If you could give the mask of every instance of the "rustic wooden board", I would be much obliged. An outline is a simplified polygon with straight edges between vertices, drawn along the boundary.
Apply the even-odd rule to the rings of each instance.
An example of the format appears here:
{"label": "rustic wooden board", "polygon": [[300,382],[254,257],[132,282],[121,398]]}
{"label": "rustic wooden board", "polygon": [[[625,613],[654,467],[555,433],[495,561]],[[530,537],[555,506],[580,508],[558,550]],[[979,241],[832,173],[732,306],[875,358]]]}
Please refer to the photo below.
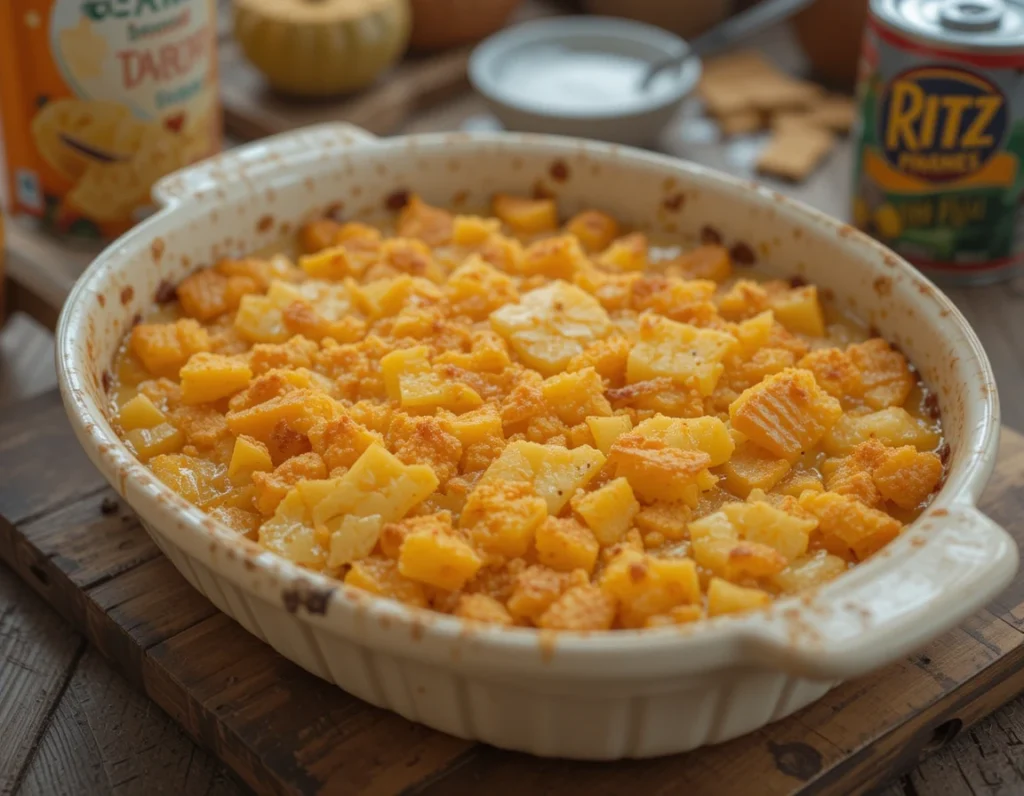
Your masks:
{"label": "rustic wooden board", "polygon": [[[1024,575],[990,606],[919,653],[872,676],[843,685],[797,715],[727,744],[663,759],[606,764],[586,764],[534,759],[451,738],[367,705],[299,669],[246,632],[192,589],[150,542],[129,510],[105,487],[76,445],[55,392],[8,409],[0,421],[0,516],[0,558],[10,565],[133,683],[258,792],[425,793],[549,793],[617,794],[641,786],[645,793],[693,792],[745,796],[756,781],[759,794],[858,792],[885,783],[951,741],[958,733],[1024,690]],[[998,469],[982,503],[986,511],[1024,540],[1024,436],[1004,430]]]}

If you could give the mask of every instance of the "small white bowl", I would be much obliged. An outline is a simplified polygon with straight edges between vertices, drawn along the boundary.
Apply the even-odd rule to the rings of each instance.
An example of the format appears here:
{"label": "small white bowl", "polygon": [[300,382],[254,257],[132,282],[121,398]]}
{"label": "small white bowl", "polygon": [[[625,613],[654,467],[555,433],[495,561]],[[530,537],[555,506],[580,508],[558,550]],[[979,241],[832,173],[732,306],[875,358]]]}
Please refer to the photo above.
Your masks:
{"label": "small white bowl", "polygon": [[474,50],[469,63],[469,79],[508,130],[575,136],[639,146],[651,146],[699,80],[701,69],[699,58],[690,59],[680,70],[665,70],[646,90],[639,87],[645,70],[652,63],[684,53],[689,46],[682,38],[651,25],[609,17],[560,17],[529,22],[509,28],[485,40]]}

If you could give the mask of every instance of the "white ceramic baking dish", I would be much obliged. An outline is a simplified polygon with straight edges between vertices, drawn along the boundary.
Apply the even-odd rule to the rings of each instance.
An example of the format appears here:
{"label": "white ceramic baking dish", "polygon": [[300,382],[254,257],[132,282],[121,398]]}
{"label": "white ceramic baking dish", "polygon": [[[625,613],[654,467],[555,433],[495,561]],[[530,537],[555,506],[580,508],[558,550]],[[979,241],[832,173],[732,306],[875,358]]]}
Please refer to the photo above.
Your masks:
{"label": "white ceramic baking dish", "polygon": [[[581,140],[505,135],[437,135],[377,140],[349,126],[327,125],[261,141],[193,167],[161,182],[154,193],[164,209],[110,246],[77,283],[60,320],[57,355],[61,390],[74,431],[96,465],[141,518],[150,535],[188,580],[225,612],[294,662],[365,700],[449,733],[541,755],[604,759],[668,754],[736,737],[809,704],[840,680],[856,677],[912,651],[965,618],[1001,591],[1017,568],[1017,549],[1011,538],[973,506],[994,464],[998,431],[998,404],[992,372],[979,342],[958,311],[935,287],[890,252],[851,228],[755,184],[744,183],[679,160]],[[408,188],[441,205],[484,207],[493,191],[530,192],[539,185],[557,194],[564,213],[595,205],[630,223],[690,240],[717,235],[743,260],[756,259],[783,275],[801,275],[831,292],[908,353],[937,394],[951,451],[949,475],[934,503],[901,537],[874,558],[811,596],[781,601],[764,612],[667,629],[556,636],[532,630],[477,626],[361,593],[277,558],[215,523],[156,480],[119,441],[108,421],[105,372],[132,319],[151,310],[160,283],[179,280],[198,266],[269,245],[327,207],[349,216],[376,215]]]}

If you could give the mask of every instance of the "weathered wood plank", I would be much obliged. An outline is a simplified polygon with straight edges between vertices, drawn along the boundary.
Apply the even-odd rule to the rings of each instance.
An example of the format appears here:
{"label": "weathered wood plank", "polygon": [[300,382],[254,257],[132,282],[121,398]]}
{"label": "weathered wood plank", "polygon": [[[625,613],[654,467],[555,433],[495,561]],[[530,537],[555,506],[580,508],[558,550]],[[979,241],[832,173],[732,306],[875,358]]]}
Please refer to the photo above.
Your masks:
{"label": "weathered wood plank", "polygon": [[87,457],[70,432],[67,419],[58,392],[52,391],[38,397],[6,407],[0,415],[0,500],[0,516],[12,524],[21,522],[31,516],[41,516],[56,507],[101,489],[105,483],[101,475],[89,462]]}
{"label": "weathered wood plank", "polygon": [[21,583],[7,567],[0,563],[0,793],[11,793],[19,779],[32,751],[35,741],[62,692],[76,660],[84,647],[83,638],[73,631],[40,599]]}
{"label": "weathered wood plank", "polygon": [[84,796],[88,794],[165,794],[176,796],[239,796],[245,791],[219,762],[206,751],[196,747],[186,734],[141,693],[131,688],[94,650],[86,649],[23,777],[21,796]]}
{"label": "weathered wood plank", "polygon": [[210,747],[257,791],[285,792],[284,782],[299,792],[397,793],[448,764],[467,748],[467,743],[406,721],[389,712],[373,708],[335,688],[330,688],[268,648],[223,614],[219,614],[148,650],[143,676],[147,693],[192,735]]}
{"label": "weathered wood plank", "polygon": [[1024,699],[1016,699],[1001,710],[958,735],[941,754],[927,760],[909,776],[909,780],[918,796],[1014,796],[1024,790]]}

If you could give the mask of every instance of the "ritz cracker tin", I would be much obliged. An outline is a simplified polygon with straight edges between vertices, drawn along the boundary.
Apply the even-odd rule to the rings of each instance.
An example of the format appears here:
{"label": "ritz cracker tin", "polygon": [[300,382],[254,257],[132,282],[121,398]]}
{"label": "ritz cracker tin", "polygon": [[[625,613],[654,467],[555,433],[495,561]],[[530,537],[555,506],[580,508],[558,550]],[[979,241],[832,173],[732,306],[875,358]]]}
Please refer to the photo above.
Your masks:
{"label": "ritz cracker tin", "polygon": [[0,109],[7,166],[9,210],[41,217],[49,228],[76,236],[114,238],[149,213],[151,184],[166,174],[220,150],[221,122],[216,69],[217,22],[215,0],[0,0]]}
{"label": "ritz cracker tin", "polygon": [[860,114],[857,126],[852,210],[855,223],[934,278],[954,284],[981,284],[1011,278],[1024,260],[1024,218],[1021,202],[1024,191],[1024,0],[871,0],[861,59],[858,92]]}

